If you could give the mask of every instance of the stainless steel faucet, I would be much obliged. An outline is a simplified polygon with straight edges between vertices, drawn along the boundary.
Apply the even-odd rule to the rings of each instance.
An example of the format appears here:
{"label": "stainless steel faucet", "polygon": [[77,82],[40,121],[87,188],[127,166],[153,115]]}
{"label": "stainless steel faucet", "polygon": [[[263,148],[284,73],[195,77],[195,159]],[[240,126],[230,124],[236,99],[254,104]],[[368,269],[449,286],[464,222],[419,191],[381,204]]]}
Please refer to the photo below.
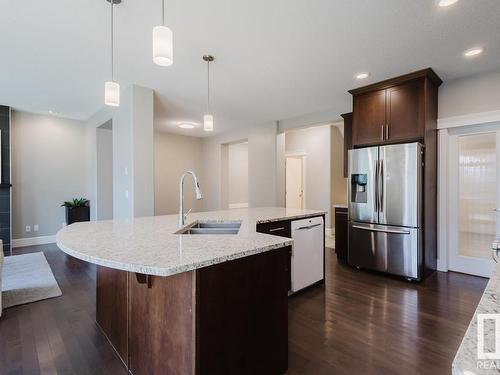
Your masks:
{"label": "stainless steel faucet", "polygon": [[191,175],[193,177],[195,185],[196,197],[197,200],[201,200],[203,197],[200,188],[197,176],[196,175],[193,171],[187,171],[181,176],[180,180],[180,184],[179,205],[179,227],[183,227],[184,226],[184,222],[187,215],[191,210],[191,208],[186,215],[185,213],[184,215],[184,207],[183,198],[184,190],[183,185],[184,179],[187,175]]}

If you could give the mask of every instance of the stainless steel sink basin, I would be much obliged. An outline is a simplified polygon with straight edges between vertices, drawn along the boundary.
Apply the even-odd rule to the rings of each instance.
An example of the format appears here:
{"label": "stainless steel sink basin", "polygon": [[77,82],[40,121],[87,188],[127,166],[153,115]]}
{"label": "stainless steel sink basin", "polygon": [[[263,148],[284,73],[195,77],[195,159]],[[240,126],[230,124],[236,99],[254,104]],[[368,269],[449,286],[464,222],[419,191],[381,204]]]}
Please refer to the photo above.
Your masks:
{"label": "stainless steel sink basin", "polygon": [[196,222],[191,224],[184,228],[183,228],[176,232],[176,234],[191,235],[234,235],[238,234],[241,223],[240,221],[227,221],[223,222],[215,221],[210,222],[209,221],[205,222]]}

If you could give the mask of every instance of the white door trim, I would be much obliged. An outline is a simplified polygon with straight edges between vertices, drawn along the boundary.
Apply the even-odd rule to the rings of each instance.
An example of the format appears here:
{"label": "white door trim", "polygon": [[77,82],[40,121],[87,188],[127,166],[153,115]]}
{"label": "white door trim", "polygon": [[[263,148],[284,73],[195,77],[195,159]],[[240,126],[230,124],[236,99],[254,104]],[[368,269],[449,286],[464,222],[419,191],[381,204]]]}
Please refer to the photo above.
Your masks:
{"label": "white door trim", "polygon": [[[455,128],[464,126],[471,127],[471,133],[482,133],[495,130],[500,124],[500,111],[494,111],[464,116],[456,116],[465,119],[460,125],[454,125],[452,121],[446,122],[447,120],[456,118],[443,119],[441,125],[451,125],[449,126],[441,126],[438,132],[438,232],[438,249],[437,270],[447,272],[449,269],[449,259],[452,243],[455,242],[450,240],[453,229],[449,214],[450,206],[449,198],[450,192],[448,182],[450,177],[451,163],[449,156],[451,151],[450,142],[450,131],[454,132]],[[485,115],[495,113],[498,115],[498,120],[490,121],[497,117]]]}
{"label": "white door trim", "polygon": [[437,125],[438,130],[443,129],[465,126],[483,124],[494,122],[500,122],[500,110],[494,110],[496,111],[491,111],[475,113],[439,119],[438,118]]}

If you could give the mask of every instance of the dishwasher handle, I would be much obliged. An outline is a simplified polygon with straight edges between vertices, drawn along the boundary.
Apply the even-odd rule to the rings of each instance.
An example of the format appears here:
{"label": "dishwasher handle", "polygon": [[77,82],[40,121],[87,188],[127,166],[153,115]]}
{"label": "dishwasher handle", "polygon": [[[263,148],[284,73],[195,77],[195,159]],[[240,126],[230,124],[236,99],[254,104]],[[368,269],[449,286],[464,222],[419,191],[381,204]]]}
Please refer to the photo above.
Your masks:
{"label": "dishwasher handle", "polygon": [[309,226],[305,226],[296,228],[295,230],[308,230],[321,225],[319,222],[318,224],[314,224]]}

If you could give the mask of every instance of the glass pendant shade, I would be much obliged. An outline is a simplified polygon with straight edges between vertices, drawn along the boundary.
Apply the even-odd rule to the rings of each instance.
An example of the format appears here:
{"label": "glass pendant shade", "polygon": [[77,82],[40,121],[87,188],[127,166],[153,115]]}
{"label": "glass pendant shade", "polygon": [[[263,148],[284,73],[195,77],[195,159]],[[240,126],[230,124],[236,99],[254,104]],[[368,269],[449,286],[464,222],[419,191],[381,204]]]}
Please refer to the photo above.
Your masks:
{"label": "glass pendant shade", "polygon": [[153,28],[153,60],[157,65],[164,66],[169,66],[173,64],[173,33],[171,29],[165,26],[157,26]]}
{"label": "glass pendant shade", "polygon": [[105,84],[105,104],[109,106],[118,107],[120,104],[120,86],[117,82],[111,81],[106,81]]}
{"label": "glass pendant shade", "polygon": [[214,121],[213,115],[209,114],[205,114],[203,117],[204,129],[204,131],[213,131]]}

